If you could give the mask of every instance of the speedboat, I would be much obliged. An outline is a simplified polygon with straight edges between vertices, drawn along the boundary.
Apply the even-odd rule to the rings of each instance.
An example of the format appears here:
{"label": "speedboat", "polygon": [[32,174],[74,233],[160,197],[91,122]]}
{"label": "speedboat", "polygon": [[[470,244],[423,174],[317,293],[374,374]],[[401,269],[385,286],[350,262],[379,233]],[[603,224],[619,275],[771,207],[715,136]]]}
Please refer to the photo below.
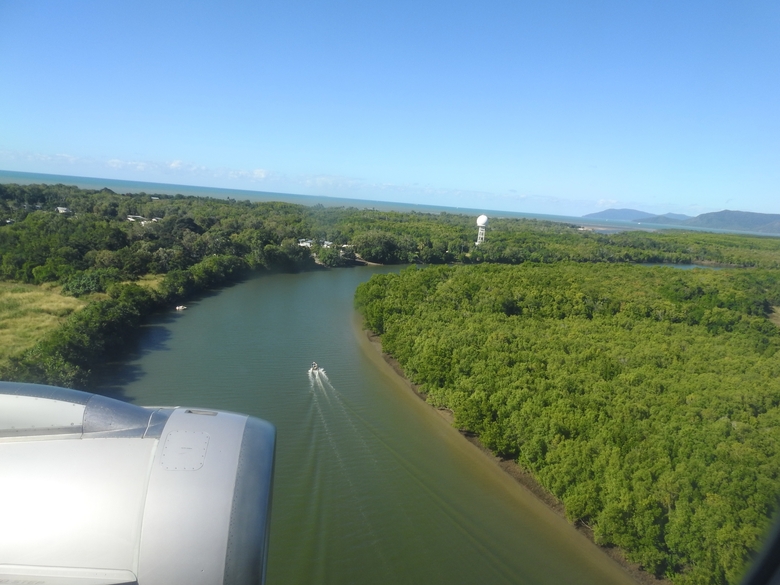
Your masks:
{"label": "speedboat", "polygon": [[312,372],[316,372],[320,369],[319,368],[316,362],[312,362],[312,364],[310,370]]}

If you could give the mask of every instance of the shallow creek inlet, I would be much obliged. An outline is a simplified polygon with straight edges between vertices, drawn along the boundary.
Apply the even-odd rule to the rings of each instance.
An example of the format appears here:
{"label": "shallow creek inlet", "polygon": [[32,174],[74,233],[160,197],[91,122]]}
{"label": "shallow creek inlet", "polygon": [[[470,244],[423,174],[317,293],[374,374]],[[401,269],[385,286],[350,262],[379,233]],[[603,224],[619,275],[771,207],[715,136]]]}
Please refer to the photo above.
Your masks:
{"label": "shallow creek inlet", "polygon": [[[357,326],[352,302],[356,286],[374,273],[394,271],[384,266],[284,275],[262,275],[188,305],[188,311],[164,316],[144,330],[137,354],[115,368],[105,380],[104,390],[143,405],[180,405],[238,411],[269,420],[278,427],[278,448],[274,489],[268,583],[275,584],[504,584],[632,584],[628,574],[563,520],[539,502],[411,392],[375,352]],[[312,360],[321,368],[311,372]]]}

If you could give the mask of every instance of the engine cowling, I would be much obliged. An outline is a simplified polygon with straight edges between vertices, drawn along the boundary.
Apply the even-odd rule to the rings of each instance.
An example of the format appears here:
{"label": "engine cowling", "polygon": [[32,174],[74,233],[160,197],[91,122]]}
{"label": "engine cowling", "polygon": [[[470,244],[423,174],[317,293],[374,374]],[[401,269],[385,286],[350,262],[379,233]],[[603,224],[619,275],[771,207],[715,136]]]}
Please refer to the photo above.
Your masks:
{"label": "engine cowling", "polygon": [[156,408],[142,407],[88,393],[49,386],[0,382],[0,581],[65,585],[134,583],[140,585],[238,585],[263,583],[266,564],[275,450],[275,428],[268,422],[242,414],[186,407]]}

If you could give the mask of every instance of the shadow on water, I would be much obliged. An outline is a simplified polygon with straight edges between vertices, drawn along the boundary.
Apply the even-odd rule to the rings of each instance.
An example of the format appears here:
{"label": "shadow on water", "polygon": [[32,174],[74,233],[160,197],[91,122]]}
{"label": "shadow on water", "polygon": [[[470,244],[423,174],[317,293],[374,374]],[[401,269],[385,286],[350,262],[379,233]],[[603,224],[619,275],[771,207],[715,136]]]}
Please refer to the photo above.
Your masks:
{"label": "shadow on water", "polygon": [[[173,335],[168,326],[183,318],[185,314],[172,308],[149,316],[148,321],[136,330],[128,333],[123,348],[114,355],[108,356],[102,363],[94,365],[87,390],[99,394],[127,402],[134,402],[133,398],[126,396],[125,387],[142,379],[147,374],[139,363],[144,357],[152,353],[170,350],[169,342]],[[225,290],[253,279],[262,278],[273,273],[270,272],[253,272],[236,281],[225,283],[219,287],[201,292],[186,301],[188,308],[192,309],[198,306],[202,301],[219,295]]]}
{"label": "shadow on water", "polygon": [[89,391],[113,398],[129,402],[134,400],[126,396],[124,388],[128,385],[141,379],[146,373],[141,366],[137,364],[142,358],[154,352],[170,351],[169,342],[173,334],[167,326],[182,316],[174,313],[167,313],[158,316],[129,335],[123,352],[119,355],[113,356],[94,368],[89,386]]}
{"label": "shadow on water", "polygon": [[[184,316],[182,312],[170,309],[150,316],[147,322],[134,331],[128,333],[124,346],[117,354],[107,357],[105,361],[94,366],[87,390],[91,392],[132,403],[134,399],[127,396],[124,387],[143,378],[147,373],[136,363],[151,353],[170,350],[169,342],[173,334],[168,327]],[[233,282],[229,282],[219,287],[201,292],[187,301],[187,308],[195,308],[201,301],[218,295],[227,289],[242,283],[249,279],[260,277],[261,273]]]}

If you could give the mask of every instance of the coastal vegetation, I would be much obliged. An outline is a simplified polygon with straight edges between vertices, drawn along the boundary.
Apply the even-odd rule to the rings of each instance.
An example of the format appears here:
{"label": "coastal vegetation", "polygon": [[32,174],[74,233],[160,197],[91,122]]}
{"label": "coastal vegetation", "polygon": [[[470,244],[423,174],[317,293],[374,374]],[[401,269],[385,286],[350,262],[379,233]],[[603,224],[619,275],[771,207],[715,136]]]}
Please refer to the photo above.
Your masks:
{"label": "coastal vegetation", "polygon": [[409,268],[399,274],[377,275],[357,289],[355,300],[368,328],[381,336],[383,346],[433,405],[453,410],[456,426],[475,435],[495,453],[515,460],[563,502],[568,518],[591,527],[598,544],[618,546],[649,571],[679,583],[737,583],[776,511],[780,470],[780,329],[767,319],[780,301],[780,272],[773,270],[676,270],[664,267],[567,263]]}
{"label": "coastal vegetation", "polygon": [[[780,338],[772,307],[780,306],[780,239],[694,232],[630,232],[603,235],[572,225],[525,219],[491,218],[486,242],[476,248],[474,218],[450,213],[429,214],[159,195],[89,191],[63,185],[0,185],[0,378],[86,388],[92,371],[112,353],[120,352],[149,314],[170,309],[205,291],[242,278],[252,270],[298,271],[366,262],[437,265],[374,278],[357,290],[356,302],[367,323],[431,403],[453,410],[457,426],[476,435],[494,452],[516,460],[564,503],[569,519],[591,526],[599,543],[619,546],[650,571],[682,583],[735,583],[774,513],[779,473]],[[640,266],[635,263],[708,264],[728,269],[683,271]]]}
{"label": "coastal vegetation", "polygon": [[0,281],[47,286],[54,291],[90,302],[88,308],[65,318],[59,331],[46,333],[31,349],[14,344],[0,377],[84,387],[94,366],[108,352],[120,350],[128,332],[139,325],[149,313],[171,307],[202,291],[242,278],[250,270],[294,271],[351,265],[356,262],[446,264],[555,262],[602,263],[710,263],[730,266],[780,268],[780,239],[717,234],[674,232],[664,233],[630,232],[608,235],[579,230],[579,226],[526,219],[496,218],[491,221],[487,242],[476,248],[473,217],[454,214],[405,213],[365,209],[312,207],[275,202],[257,202],[146,194],[118,194],[106,189],[95,191],[63,185],[0,185]]}

